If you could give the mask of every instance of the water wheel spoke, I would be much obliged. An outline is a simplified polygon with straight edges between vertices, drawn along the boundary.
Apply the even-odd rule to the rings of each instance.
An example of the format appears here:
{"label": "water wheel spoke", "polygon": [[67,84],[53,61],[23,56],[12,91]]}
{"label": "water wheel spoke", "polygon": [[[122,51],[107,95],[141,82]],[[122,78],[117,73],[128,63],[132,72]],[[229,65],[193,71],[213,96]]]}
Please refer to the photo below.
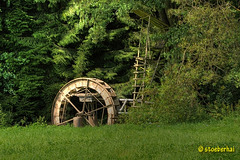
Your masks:
{"label": "water wheel spoke", "polygon": [[90,93],[102,106],[104,106],[102,102],[89,90],[87,88],[88,93]]}
{"label": "water wheel spoke", "polygon": [[84,112],[86,105],[86,98],[88,91],[89,84],[89,80],[87,80],[87,85],[85,89],[85,92],[83,105],[82,112]]}
{"label": "water wheel spoke", "polygon": [[103,108],[101,120],[101,126],[103,123],[104,113],[104,109]]}
{"label": "water wheel spoke", "polygon": [[88,115],[90,115],[95,112],[99,110],[103,109],[103,110],[109,106],[104,106],[102,107],[101,107],[86,113]]}
{"label": "water wheel spoke", "polygon": [[87,103],[86,108],[87,112],[91,111],[90,110],[90,105],[91,104]]}
{"label": "water wheel spoke", "polygon": [[67,98],[64,94],[65,99],[71,104],[78,113],[81,113],[81,111],[79,111],[77,107],[71,102],[69,98]]}
{"label": "water wheel spoke", "polygon": [[88,93],[87,89],[88,88],[85,89],[84,100],[83,105],[82,112],[85,110],[86,106],[86,101],[87,91]]}
{"label": "water wheel spoke", "polygon": [[66,113],[67,101],[65,101],[64,104],[63,111],[62,112],[61,121],[63,121],[64,117],[64,116]]}
{"label": "water wheel spoke", "polygon": [[90,123],[94,126],[99,126],[99,125],[97,121],[97,117],[94,115],[89,115],[88,117],[89,123]]}
{"label": "water wheel spoke", "polygon": [[99,125],[97,117],[97,114],[94,114],[93,117],[94,119],[93,120],[96,126],[100,126]]}
{"label": "water wheel spoke", "polygon": [[86,88],[82,88],[80,89],[76,92],[80,93],[86,90],[84,89]]}
{"label": "water wheel spoke", "polygon": [[90,121],[84,116],[84,118],[88,124],[89,123],[93,128],[95,125],[94,123]]}
{"label": "water wheel spoke", "polygon": [[56,124],[56,125],[60,126],[58,125],[62,125],[71,121],[73,121],[73,117],[72,119],[67,120],[63,122]]}

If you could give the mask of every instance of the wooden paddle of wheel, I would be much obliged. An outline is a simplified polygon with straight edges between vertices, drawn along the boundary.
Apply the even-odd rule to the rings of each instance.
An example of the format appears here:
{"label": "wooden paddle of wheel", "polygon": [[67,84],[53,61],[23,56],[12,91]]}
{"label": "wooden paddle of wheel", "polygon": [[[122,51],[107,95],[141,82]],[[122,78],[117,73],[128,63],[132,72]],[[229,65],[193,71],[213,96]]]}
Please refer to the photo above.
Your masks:
{"label": "wooden paddle of wheel", "polygon": [[97,126],[99,125],[106,124],[110,125],[114,123],[117,117],[117,109],[119,106],[119,102],[113,89],[106,83],[98,79],[94,78],[78,78],[69,82],[60,89],[55,98],[52,107],[52,124],[57,125],[63,125],[67,123],[72,123],[76,127],[81,127],[85,125]]}

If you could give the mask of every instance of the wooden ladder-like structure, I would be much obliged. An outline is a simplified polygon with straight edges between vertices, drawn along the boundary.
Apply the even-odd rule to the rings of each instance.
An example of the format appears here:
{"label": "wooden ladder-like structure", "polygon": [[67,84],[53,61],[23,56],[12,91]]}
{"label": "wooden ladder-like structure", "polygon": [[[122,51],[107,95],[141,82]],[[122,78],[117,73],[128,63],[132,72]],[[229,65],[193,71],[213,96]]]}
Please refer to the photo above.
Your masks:
{"label": "wooden ladder-like structure", "polygon": [[[138,107],[143,103],[144,97],[145,81],[147,65],[147,59],[150,52],[150,40],[149,36],[150,22],[150,16],[148,16],[148,23],[146,36],[145,49],[142,49],[141,40],[142,37],[140,35],[139,42],[138,51],[137,55],[135,59],[135,65],[134,63],[135,71],[133,72],[134,74],[134,82],[133,89],[134,87],[133,96],[133,106],[131,107]],[[141,32],[140,34],[142,34],[143,28],[143,24],[142,25]],[[144,17],[141,22],[144,23],[143,22]],[[145,54],[142,53],[146,52],[145,53]],[[145,18],[147,18],[146,16]]]}

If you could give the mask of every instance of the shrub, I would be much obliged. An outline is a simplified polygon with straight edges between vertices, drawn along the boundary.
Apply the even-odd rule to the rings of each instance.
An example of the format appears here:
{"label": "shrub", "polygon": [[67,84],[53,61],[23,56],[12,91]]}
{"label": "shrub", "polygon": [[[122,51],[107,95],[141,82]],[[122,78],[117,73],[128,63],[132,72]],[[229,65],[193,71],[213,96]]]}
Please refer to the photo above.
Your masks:
{"label": "shrub", "polygon": [[12,122],[12,114],[9,112],[4,112],[0,104],[0,127],[2,127],[9,126]]}
{"label": "shrub", "polygon": [[131,109],[127,118],[127,122],[140,124],[143,123],[168,123],[185,122],[189,122],[200,121],[208,118],[207,114],[206,114],[205,110],[199,102],[198,99],[198,94],[192,87],[194,84],[194,78],[188,78],[192,76],[190,72],[189,75],[183,74],[176,77],[172,79],[169,77],[164,80],[157,90],[156,94],[151,94],[150,98],[154,103],[150,105],[146,104],[139,108],[135,108]]}

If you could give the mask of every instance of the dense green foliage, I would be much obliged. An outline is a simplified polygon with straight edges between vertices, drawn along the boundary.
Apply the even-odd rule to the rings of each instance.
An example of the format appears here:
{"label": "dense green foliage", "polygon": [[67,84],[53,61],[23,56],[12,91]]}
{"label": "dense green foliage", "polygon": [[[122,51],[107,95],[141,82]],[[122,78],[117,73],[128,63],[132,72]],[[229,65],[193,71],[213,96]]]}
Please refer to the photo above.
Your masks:
{"label": "dense green foliage", "polygon": [[[240,145],[239,130],[240,118],[229,118],[225,120],[192,124],[164,125],[149,125],[145,126],[135,125],[117,125],[98,127],[93,127],[75,128],[68,126],[62,126],[58,127],[54,126],[44,126],[34,125],[27,127],[12,127],[0,129],[0,159],[39,159],[43,160],[48,159],[122,159],[131,159],[142,159],[146,160],[155,159],[212,159],[236,159],[240,156],[239,149]],[[235,147],[235,153],[199,153],[197,148],[201,145],[204,147]]]}
{"label": "dense green foliage", "polygon": [[[152,85],[146,90],[147,100],[157,102],[153,105],[145,106],[139,110],[132,110],[129,119],[136,119],[137,123],[142,121],[151,122],[180,122],[201,120],[210,117],[220,118],[234,110],[238,110],[240,70],[239,44],[240,39],[239,32],[239,2],[235,0],[222,1],[204,0],[153,0],[149,1],[143,0],[139,1],[113,0],[78,0],[2,0],[0,5],[0,100],[2,117],[12,117],[4,122],[13,123],[18,123],[35,121],[40,115],[50,119],[51,104],[59,88],[68,81],[77,77],[95,77],[103,80],[113,85],[119,96],[131,98],[132,68],[136,54],[140,35],[141,21],[133,12],[134,9],[139,9],[162,21],[168,27],[165,31],[153,25],[150,30],[151,47],[156,49],[151,50],[152,60],[147,71],[146,83],[150,82],[157,59],[160,54],[161,61]],[[144,20],[143,27],[148,26]]]}
{"label": "dense green foliage", "polygon": [[134,46],[129,45],[134,39],[129,41],[133,30],[137,30],[137,26],[128,14],[132,4],[119,4],[118,1],[89,1],[89,3],[82,1],[77,2],[73,1],[34,1],[28,0],[24,1],[18,0],[13,1],[1,2],[1,38],[0,45],[1,49],[0,54],[0,74],[1,80],[0,84],[1,92],[1,98],[0,102],[4,111],[9,111],[13,112],[13,118],[15,122],[19,122],[22,118],[28,121],[33,121],[40,115],[45,115],[49,120],[51,103],[58,89],[65,83],[71,79],[82,76],[95,77],[109,82],[120,83],[129,81],[129,74],[128,69],[131,68],[134,52]]}
{"label": "dense green foliage", "polygon": [[169,31],[162,35],[163,39],[167,43],[165,44],[166,50],[162,53],[164,62],[163,68],[159,69],[160,80],[161,84],[155,89],[149,88],[149,92],[151,96],[149,100],[154,100],[155,104],[151,105],[146,105],[139,109],[133,109],[129,117],[127,117],[127,121],[137,123],[161,122],[170,123],[193,121],[199,121],[213,117],[216,118],[221,118],[234,111],[239,110],[238,106],[239,96],[239,66],[240,58],[239,53],[240,49],[239,42],[239,32],[240,25],[238,16],[239,15],[230,3],[222,2],[218,4],[200,1],[195,1],[195,4],[190,1],[176,1],[179,6],[168,11],[171,16],[177,17],[178,20],[175,26],[170,27]]}

